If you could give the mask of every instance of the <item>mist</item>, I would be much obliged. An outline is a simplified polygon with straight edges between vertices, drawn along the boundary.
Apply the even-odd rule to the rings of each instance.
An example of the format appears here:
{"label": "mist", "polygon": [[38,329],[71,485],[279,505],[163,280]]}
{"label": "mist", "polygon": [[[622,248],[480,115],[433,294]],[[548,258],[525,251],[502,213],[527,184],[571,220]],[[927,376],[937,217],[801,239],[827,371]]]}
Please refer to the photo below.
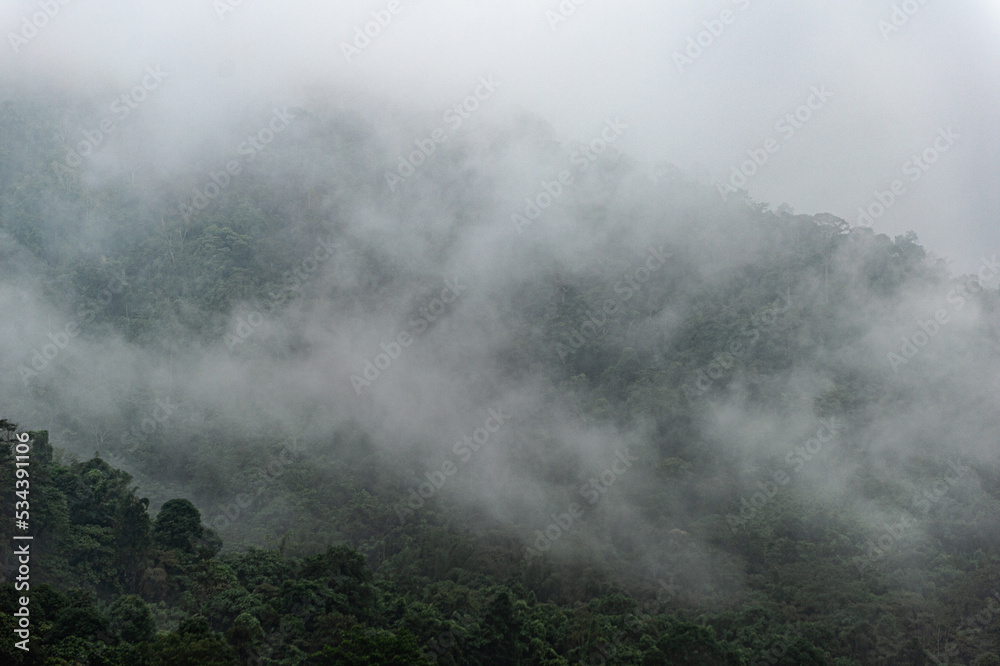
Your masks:
{"label": "mist", "polygon": [[67,460],[97,455],[129,473],[152,507],[188,496],[230,548],[286,542],[295,554],[321,552],[321,534],[338,534],[379,565],[390,557],[296,495],[361,488],[385,505],[379,519],[401,530],[441,519],[484,540],[506,539],[528,568],[590,563],[624,588],[661,601],[668,576],[692,608],[731,609],[753,594],[755,570],[719,541],[780,537],[753,531],[764,510],[799,511],[795,530],[842,531],[847,515],[866,536],[843,547],[860,574],[888,560],[907,562],[943,538],[937,510],[980,517],[973,548],[995,548],[995,396],[998,386],[996,188],[1000,10],[989,3],[733,2],[368,2],[349,7],[323,2],[6,2],[1,9],[0,236],[0,396],[7,419],[49,435]]}

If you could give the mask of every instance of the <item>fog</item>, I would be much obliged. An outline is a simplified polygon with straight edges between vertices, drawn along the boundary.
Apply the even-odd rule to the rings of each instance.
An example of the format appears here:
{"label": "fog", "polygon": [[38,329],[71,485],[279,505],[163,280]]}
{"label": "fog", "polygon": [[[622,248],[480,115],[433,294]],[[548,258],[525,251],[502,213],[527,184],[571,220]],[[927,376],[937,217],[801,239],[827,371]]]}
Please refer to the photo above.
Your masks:
{"label": "fog", "polygon": [[[996,162],[998,136],[989,121],[1000,94],[994,80],[999,56],[991,46],[1000,22],[1000,12],[988,1],[951,6],[921,3],[917,12],[893,23],[893,2],[806,2],[781,6],[751,1],[700,3],[582,3],[562,21],[553,18],[558,2],[441,2],[409,5],[401,0],[399,12],[363,52],[345,55],[343,47],[382,5],[370,2],[350,7],[328,2],[244,3],[224,11],[225,2],[68,2],[34,39],[0,54],[0,71],[15,78],[94,94],[134,86],[144,66],[159,63],[170,75],[169,83],[142,113],[157,116],[160,163],[188,169],[195,150],[239,115],[239,107],[251,100],[298,99],[337,90],[340,102],[361,93],[435,115],[466,96],[480,76],[491,75],[504,84],[491,107],[527,110],[542,117],[566,137],[585,138],[611,114],[627,118],[633,130],[622,144],[629,154],[652,163],[663,160],[698,171],[714,181],[725,181],[747,153],[775,134],[774,124],[804,102],[811,85],[825,85],[834,97],[747,184],[752,197],[775,205],[785,202],[801,212],[830,212],[856,224],[857,211],[900,175],[900,165],[929,146],[940,127],[952,127],[962,138],[954,152],[941,158],[875,226],[891,236],[912,229],[939,254],[954,258],[959,271],[970,271],[993,240],[987,225],[1000,207],[995,190],[983,176]],[[680,55],[725,10],[732,19],[691,64],[677,64]],[[22,19],[38,9],[36,3],[11,1],[0,8],[4,32],[23,30]]]}
{"label": "fog", "polygon": [[[690,588],[711,580],[738,594],[740,575],[703,543],[706,510],[749,497],[782,470],[826,506],[859,508],[875,535],[899,515],[847,482],[857,471],[897,485],[902,497],[924,492],[957,465],[995,465],[996,315],[972,295],[997,285],[997,190],[1000,10],[993,3],[915,3],[916,12],[896,16],[891,2],[538,2],[284,2],[72,0],[62,3],[6,1],[0,9],[0,102],[30,103],[60,127],[61,136],[0,137],[49,178],[36,204],[45,214],[37,250],[3,229],[0,339],[4,416],[26,427],[52,430],[54,443],[84,457],[95,451],[133,474],[142,491],[158,501],[187,494],[188,483],[216,479],[217,495],[195,497],[205,519],[228,538],[271,530],[218,520],[237,495],[238,447],[254,450],[298,438],[307,464],[335,475],[338,457],[369,450],[398,482],[394,504],[401,523],[419,518],[425,502],[407,503],[421,484],[445,480],[426,500],[481,530],[501,525],[528,547],[575,502],[582,517],[551,544],[554,555],[573,545],[600,558],[608,542],[627,552],[649,586],[676,566]],[[644,400],[688,400],[697,416],[690,432],[651,422],[636,398],[620,411],[594,412],[588,384],[565,368],[587,368],[585,354],[541,334],[555,320],[597,345],[614,338],[626,349],[615,367],[662,355],[702,330],[703,294],[720,289],[783,252],[753,221],[823,214],[829,225],[859,226],[859,207],[872,212],[872,232],[854,229],[823,274],[790,287],[759,277],[765,306],[735,305],[731,314],[758,316],[747,329],[715,319],[725,332],[709,358],[682,357],[687,379]],[[236,298],[198,324],[165,286],[162,303],[129,301],[139,286],[155,294],[154,268],[113,258],[152,237],[168,239],[162,265],[187,266],[186,228],[233,213],[227,195],[251,190],[259,207],[234,214],[239,233],[282,219],[262,252],[275,297]],[[773,330],[799,322],[816,303],[826,304],[825,327],[799,326],[791,361],[777,377],[782,397],[763,408],[755,399],[763,382],[748,364],[718,387],[710,364],[741,357],[740,345],[778,355]],[[862,279],[878,234],[894,238],[912,230],[932,256],[924,276],[890,298]],[[844,398],[874,406],[853,421],[823,426],[816,404],[834,389],[875,373],[885,392]],[[83,295],[47,276],[43,263],[114,262],[116,278]],[[703,456],[729,468],[728,475],[664,477],[676,460]],[[177,451],[180,468],[159,476],[139,451]],[[948,498],[976,496],[975,474],[948,483]],[[562,306],[583,298],[594,321],[565,321]],[[127,322],[141,309],[144,329],[123,328],[103,319],[109,307]],[[23,22],[43,5],[59,7],[34,33]],[[136,203],[130,218],[106,204],[111,193]],[[31,361],[48,344],[60,349],[41,369]],[[68,152],[88,141],[97,144],[74,165]],[[949,277],[977,276],[967,292]],[[371,39],[355,30],[381,20]],[[909,533],[930,539],[919,519]]]}

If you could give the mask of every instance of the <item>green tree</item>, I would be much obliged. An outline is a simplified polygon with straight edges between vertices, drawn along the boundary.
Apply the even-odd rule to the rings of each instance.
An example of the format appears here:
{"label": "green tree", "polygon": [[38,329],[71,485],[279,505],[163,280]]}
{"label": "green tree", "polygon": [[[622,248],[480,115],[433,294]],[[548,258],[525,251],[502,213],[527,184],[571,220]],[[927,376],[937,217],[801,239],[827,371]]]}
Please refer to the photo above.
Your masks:
{"label": "green tree", "polygon": [[259,654],[261,650],[265,645],[265,634],[258,619],[249,613],[244,612],[235,618],[230,629],[226,633],[226,637],[229,643],[235,650],[242,663],[249,663],[252,657]]}
{"label": "green tree", "polygon": [[312,655],[307,662],[309,666],[369,666],[375,664],[386,666],[430,666],[431,662],[422,654],[415,637],[406,630],[402,630],[395,634],[384,631],[375,631],[362,626],[354,626],[340,646],[326,646],[320,651]]}
{"label": "green tree", "polygon": [[202,539],[204,533],[198,509],[187,499],[173,499],[164,503],[156,517],[153,527],[153,539],[156,544],[167,549],[174,549],[189,553],[195,553],[198,542]]}
{"label": "green tree", "polygon": [[110,626],[113,633],[123,641],[130,643],[139,643],[152,640],[156,633],[156,624],[152,613],[147,605],[138,595],[122,595],[113,602],[109,610]]}

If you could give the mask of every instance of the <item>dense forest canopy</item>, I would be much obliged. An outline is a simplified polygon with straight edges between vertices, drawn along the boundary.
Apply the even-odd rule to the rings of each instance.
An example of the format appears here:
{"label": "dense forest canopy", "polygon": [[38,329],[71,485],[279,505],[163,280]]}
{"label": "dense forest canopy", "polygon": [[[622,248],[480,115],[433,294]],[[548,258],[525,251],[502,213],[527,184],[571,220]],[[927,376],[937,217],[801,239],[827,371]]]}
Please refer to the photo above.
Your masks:
{"label": "dense forest canopy", "polygon": [[[0,664],[193,665],[819,665],[1000,664],[1000,471],[996,451],[1000,378],[1000,262],[992,247],[956,263],[949,257],[983,231],[941,232],[990,210],[985,161],[996,144],[975,114],[996,105],[986,92],[965,103],[981,72],[957,82],[941,73],[985,38],[953,29],[973,11],[901,3],[902,18],[871,17],[880,50],[856,49],[860,2],[842,17],[766,8],[743,0],[697,20],[689,41],[671,51],[665,19],[691,10],[671,2],[630,19],[618,4],[563,2],[546,14],[521,0],[502,3],[511,26],[531,12],[546,35],[497,41],[510,25],[429,27],[441,7],[387,1],[347,27],[330,19],[337,3],[303,1],[317,12],[226,0],[202,4],[213,26],[179,21],[195,9],[155,2],[117,8],[113,22],[87,3],[39,2],[9,34],[0,70]],[[721,181],[693,158],[720,165],[720,147],[752,135]],[[838,201],[806,213],[750,193],[793,191],[805,201]],[[418,37],[441,52],[397,60],[392,49]],[[910,55],[913,72],[884,74],[894,49]],[[452,58],[466,40],[498,60]],[[887,146],[907,146],[869,187]],[[859,213],[840,217],[850,196],[828,194],[838,187],[855,189]],[[852,38],[814,39],[823,20]],[[566,79],[528,76],[525,63]],[[946,80],[940,99],[918,95]]]}
{"label": "dense forest canopy", "polygon": [[[67,101],[24,96],[2,102],[2,223],[6,417],[32,428],[34,653],[3,647],[12,663],[486,663],[925,663],[936,657],[995,664],[999,473],[993,456],[991,387],[996,381],[996,264],[988,256],[979,274],[954,277],[909,234],[892,239],[834,217],[776,212],[744,195],[721,200],[712,188],[665,168],[652,175],[613,149],[578,168],[569,145],[536,119],[493,125],[439,150],[435,163],[392,197],[383,195],[383,149],[371,120],[319,104],[293,108],[294,123],[202,211],[179,207],[193,182],[137,160],[111,173],[94,163],[65,173],[58,131]],[[510,221],[524,211],[494,211],[493,192],[535,181],[551,188],[566,165],[575,170],[557,202],[521,229]],[[3,451],[4,543],[9,581],[14,571],[12,452]],[[538,173],[483,172],[481,146],[501,165],[533,151]],[[12,629],[18,596],[8,581],[1,618]]]}

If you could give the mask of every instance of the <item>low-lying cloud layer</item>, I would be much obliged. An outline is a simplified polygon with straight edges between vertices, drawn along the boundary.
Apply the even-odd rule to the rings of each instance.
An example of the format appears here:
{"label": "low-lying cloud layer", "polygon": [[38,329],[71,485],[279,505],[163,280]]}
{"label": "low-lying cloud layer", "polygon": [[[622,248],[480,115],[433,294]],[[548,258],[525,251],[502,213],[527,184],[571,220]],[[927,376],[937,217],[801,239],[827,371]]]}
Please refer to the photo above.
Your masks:
{"label": "low-lying cloud layer", "polygon": [[[344,8],[306,1],[276,7],[234,2],[145,3],[9,2],[0,12],[8,42],[0,57],[6,109],[39,109],[38,124],[8,120],[7,128],[60,128],[0,139],[12,162],[34,165],[32,206],[45,212],[32,246],[0,230],[2,395],[8,418],[31,428],[52,428],[56,445],[110,453],[154,493],[169,494],[132,453],[147,446],[209,451],[222,439],[254,446],[300,437],[305,457],[329,455],[335,434],[356,426],[402,481],[395,512],[404,523],[432,502],[502,522],[538,553],[572,543],[599,553],[608,535],[664,578],[661,552],[685,563],[687,580],[732,574],[726,562],[698,562],[705,516],[730,514],[737,530],[789,487],[806,488],[828,506],[851,506],[869,516],[874,538],[900,517],[846,482],[859,471],[898,482],[900,494],[945,501],[977,493],[975,475],[954,472],[992,463],[990,398],[997,383],[995,313],[978,294],[996,282],[994,173],[998,139],[986,111],[995,107],[996,54],[986,47],[1000,17],[987,3],[959,8],[932,3],[798,3],[793,9],[749,1],[696,4],[570,2],[412,3],[402,0]],[[137,284],[148,294],[158,270],[242,253],[276,286],[267,297],[241,298],[202,322],[164,285],[164,302],[130,302]],[[617,371],[669,370],[682,380],[632,397],[634,407],[689,403],[698,417],[689,429],[594,411],[585,374],[604,345],[621,347]],[[867,266],[890,238],[913,228],[935,254],[952,256],[951,273],[977,275],[958,284],[940,266],[887,297]],[[753,268],[777,263],[807,244],[838,244],[822,275],[791,285]],[[43,277],[42,263],[54,260],[109,266],[80,294]],[[733,304],[730,319],[706,308],[705,296],[755,278],[758,302]],[[707,358],[685,358],[686,337],[730,320],[734,328]],[[845,423],[829,421],[826,404],[870,401],[898,408]],[[153,237],[168,250],[146,265],[107,265]],[[234,459],[204,453],[188,478],[227,477]],[[783,383],[784,398],[764,411],[754,400],[763,381]],[[826,215],[814,231],[788,207],[748,205],[744,188],[755,199]],[[782,374],[763,379],[749,360],[759,353],[784,363]],[[732,471],[707,477],[684,461],[701,455]],[[188,230],[211,223],[229,230],[191,243]],[[880,396],[854,391],[874,375],[889,377]],[[825,307],[825,328],[806,329],[804,311]],[[227,498],[200,498],[208,520]],[[663,499],[659,516],[643,511],[651,492]],[[908,536],[930,529],[914,508]],[[251,248],[241,239],[262,230],[267,241]],[[10,205],[2,212],[13,229],[20,212]],[[108,201],[130,201],[127,220]],[[585,318],[564,320],[582,299]],[[249,191],[255,207],[230,205]]]}

